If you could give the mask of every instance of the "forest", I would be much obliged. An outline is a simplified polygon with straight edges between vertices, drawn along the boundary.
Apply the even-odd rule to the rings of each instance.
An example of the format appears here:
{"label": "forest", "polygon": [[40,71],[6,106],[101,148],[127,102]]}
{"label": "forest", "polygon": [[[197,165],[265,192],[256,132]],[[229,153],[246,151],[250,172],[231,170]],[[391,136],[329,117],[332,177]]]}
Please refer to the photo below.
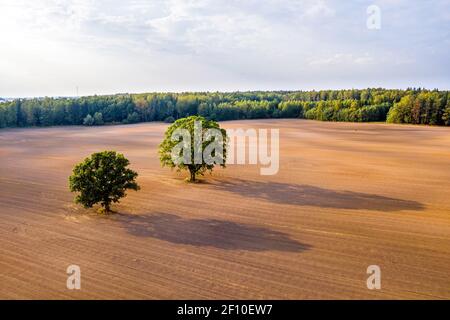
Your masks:
{"label": "forest", "polygon": [[437,125],[450,125],[450,98],[449,91],[429,90],[418,88],[411,88],[404,90],[370,88],[362,89],[307,91],[274,91],[228,92],[162,93],[124,94],[78,97],[18,99],[0,102],[0,128],[11,127],[31,127],[69,125],[85,125],[124,124],[154,121],[162,121],[170,123],[177,119],[193,115],[201,115],[208,119],[219,121],[245,119],[282,118],[300,118],[327,121],[371,122],[403,123]]}

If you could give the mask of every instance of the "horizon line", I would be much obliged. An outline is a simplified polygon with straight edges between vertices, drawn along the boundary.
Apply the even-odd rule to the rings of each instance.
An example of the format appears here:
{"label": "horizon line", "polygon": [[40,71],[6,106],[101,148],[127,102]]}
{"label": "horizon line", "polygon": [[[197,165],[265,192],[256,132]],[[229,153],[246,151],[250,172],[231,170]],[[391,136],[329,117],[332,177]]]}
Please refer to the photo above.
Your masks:
{"label": "horizon line", "polygon": [[132,95],[151,94],[199,94],[206,93],[204,94],[217,93],[241,93],[264,92],[311,92],[332,91],[355,90],[375,90],[379,89],[388,90],[396,90],[405,91],[411,89],[429,91],[450,91],[450,89],[433,88],[408,86],[403,88],[395,87],[357,87],[345,88],[343,87],[339,88],[317,89],[262,89],[226,90],[205,90],[201,91],[197,90],[163,91],[144,91],[105,93],[97,93],[82,95],[46,95],[24,96],[0,96],[0,100],[10,101],[20,99],[32,99],[51,98],[55,99],[60,98],[78,98],[98,96]]}

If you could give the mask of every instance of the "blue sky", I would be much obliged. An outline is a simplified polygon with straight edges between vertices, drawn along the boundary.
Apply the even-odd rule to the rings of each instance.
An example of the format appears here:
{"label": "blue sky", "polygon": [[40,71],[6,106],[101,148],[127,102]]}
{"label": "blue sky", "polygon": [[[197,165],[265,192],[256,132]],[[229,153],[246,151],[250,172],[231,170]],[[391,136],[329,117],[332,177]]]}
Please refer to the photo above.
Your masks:
{"label": "blue sky", "polygon": [[[75,95],[77,86],[81,95],[133,92],[166,91],[210,91],[351,88],[379,87],[404,88],[409,86],[446,89],[450,89],[450,0],[380,0],[376,1],[310,0],[164,0],[130,1],[0,0],[0,97],[14,97]],[[381,29],[367,29],[366,22],[369,16],[366,11],[369,5],[377,5],[381,11]]]}

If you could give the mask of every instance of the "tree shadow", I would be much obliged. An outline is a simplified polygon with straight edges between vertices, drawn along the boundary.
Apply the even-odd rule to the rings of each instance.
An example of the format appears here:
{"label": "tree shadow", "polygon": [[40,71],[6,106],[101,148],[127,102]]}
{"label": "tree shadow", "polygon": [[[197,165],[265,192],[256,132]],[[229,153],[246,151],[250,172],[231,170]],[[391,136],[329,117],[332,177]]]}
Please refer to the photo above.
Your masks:
{"label": "tree shadow", "polygon": [[304,206],[313,206],[326,208],[349,209],[360,209],[384,211],[390,212],[404,210],[424,210],[424,205],[417,201],[405,200],[372,194],[349,191],[343,191],[327,189],[309,185],[302,185],[271,182],[261,182],[240,179],[230,182],[226,182],[222,181],[214,183],[214,187],[220,190],[234,193],[254,199],[260,199],[274,203]]}
{"label": "tree shadow", "polygon": [[271,251],[299,252],[309,249],[309,245],[303,244],[293,239],[287,234],[267,228],[258,226],[215,219],[188,219],[172,214],[160,213],[149,215],[116,214],[116,217],[122,224],[130,234],[140,237],[151,237],[177,244],[197,246],[207,246],[228,250]]}

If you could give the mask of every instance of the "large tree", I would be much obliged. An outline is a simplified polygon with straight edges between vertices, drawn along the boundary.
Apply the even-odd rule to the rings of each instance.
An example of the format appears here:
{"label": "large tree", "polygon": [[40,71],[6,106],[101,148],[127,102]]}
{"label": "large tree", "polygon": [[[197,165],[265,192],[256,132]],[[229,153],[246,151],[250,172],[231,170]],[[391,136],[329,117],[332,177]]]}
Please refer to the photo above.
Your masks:
{"label": "large tree", "polygon": [[169,126],[165,134],[165,138],[160,145],[159,153],[162,166],[167,166],[171,168],[177,168],[178,171],[187,170],[190,172],[190,182],[196,182],[196,175],[202,175],[207,171],[212,172],[213,168],[217,165],[225,168],[227,153],[227,137],[226,130],[222,129],[216,121],[208,120],[201,116],[192,116],[179,119]]}
{"label": "large tree", "polygon": [[99,202],[107,214],[111,211],[110,207],[112,202],[116,203],[126,195],[126,190],[130,189],[138,191],[140,188],[135,180],[138,174],[132,170],[128,168],[129,162],[124,156],[113,151],[105,151],[93,154],[74,167],[73,172],[69,179],[70,187],[71,192],[79,192],[75,199],[75,203],[81,203],[84,207],[89,208]]}

